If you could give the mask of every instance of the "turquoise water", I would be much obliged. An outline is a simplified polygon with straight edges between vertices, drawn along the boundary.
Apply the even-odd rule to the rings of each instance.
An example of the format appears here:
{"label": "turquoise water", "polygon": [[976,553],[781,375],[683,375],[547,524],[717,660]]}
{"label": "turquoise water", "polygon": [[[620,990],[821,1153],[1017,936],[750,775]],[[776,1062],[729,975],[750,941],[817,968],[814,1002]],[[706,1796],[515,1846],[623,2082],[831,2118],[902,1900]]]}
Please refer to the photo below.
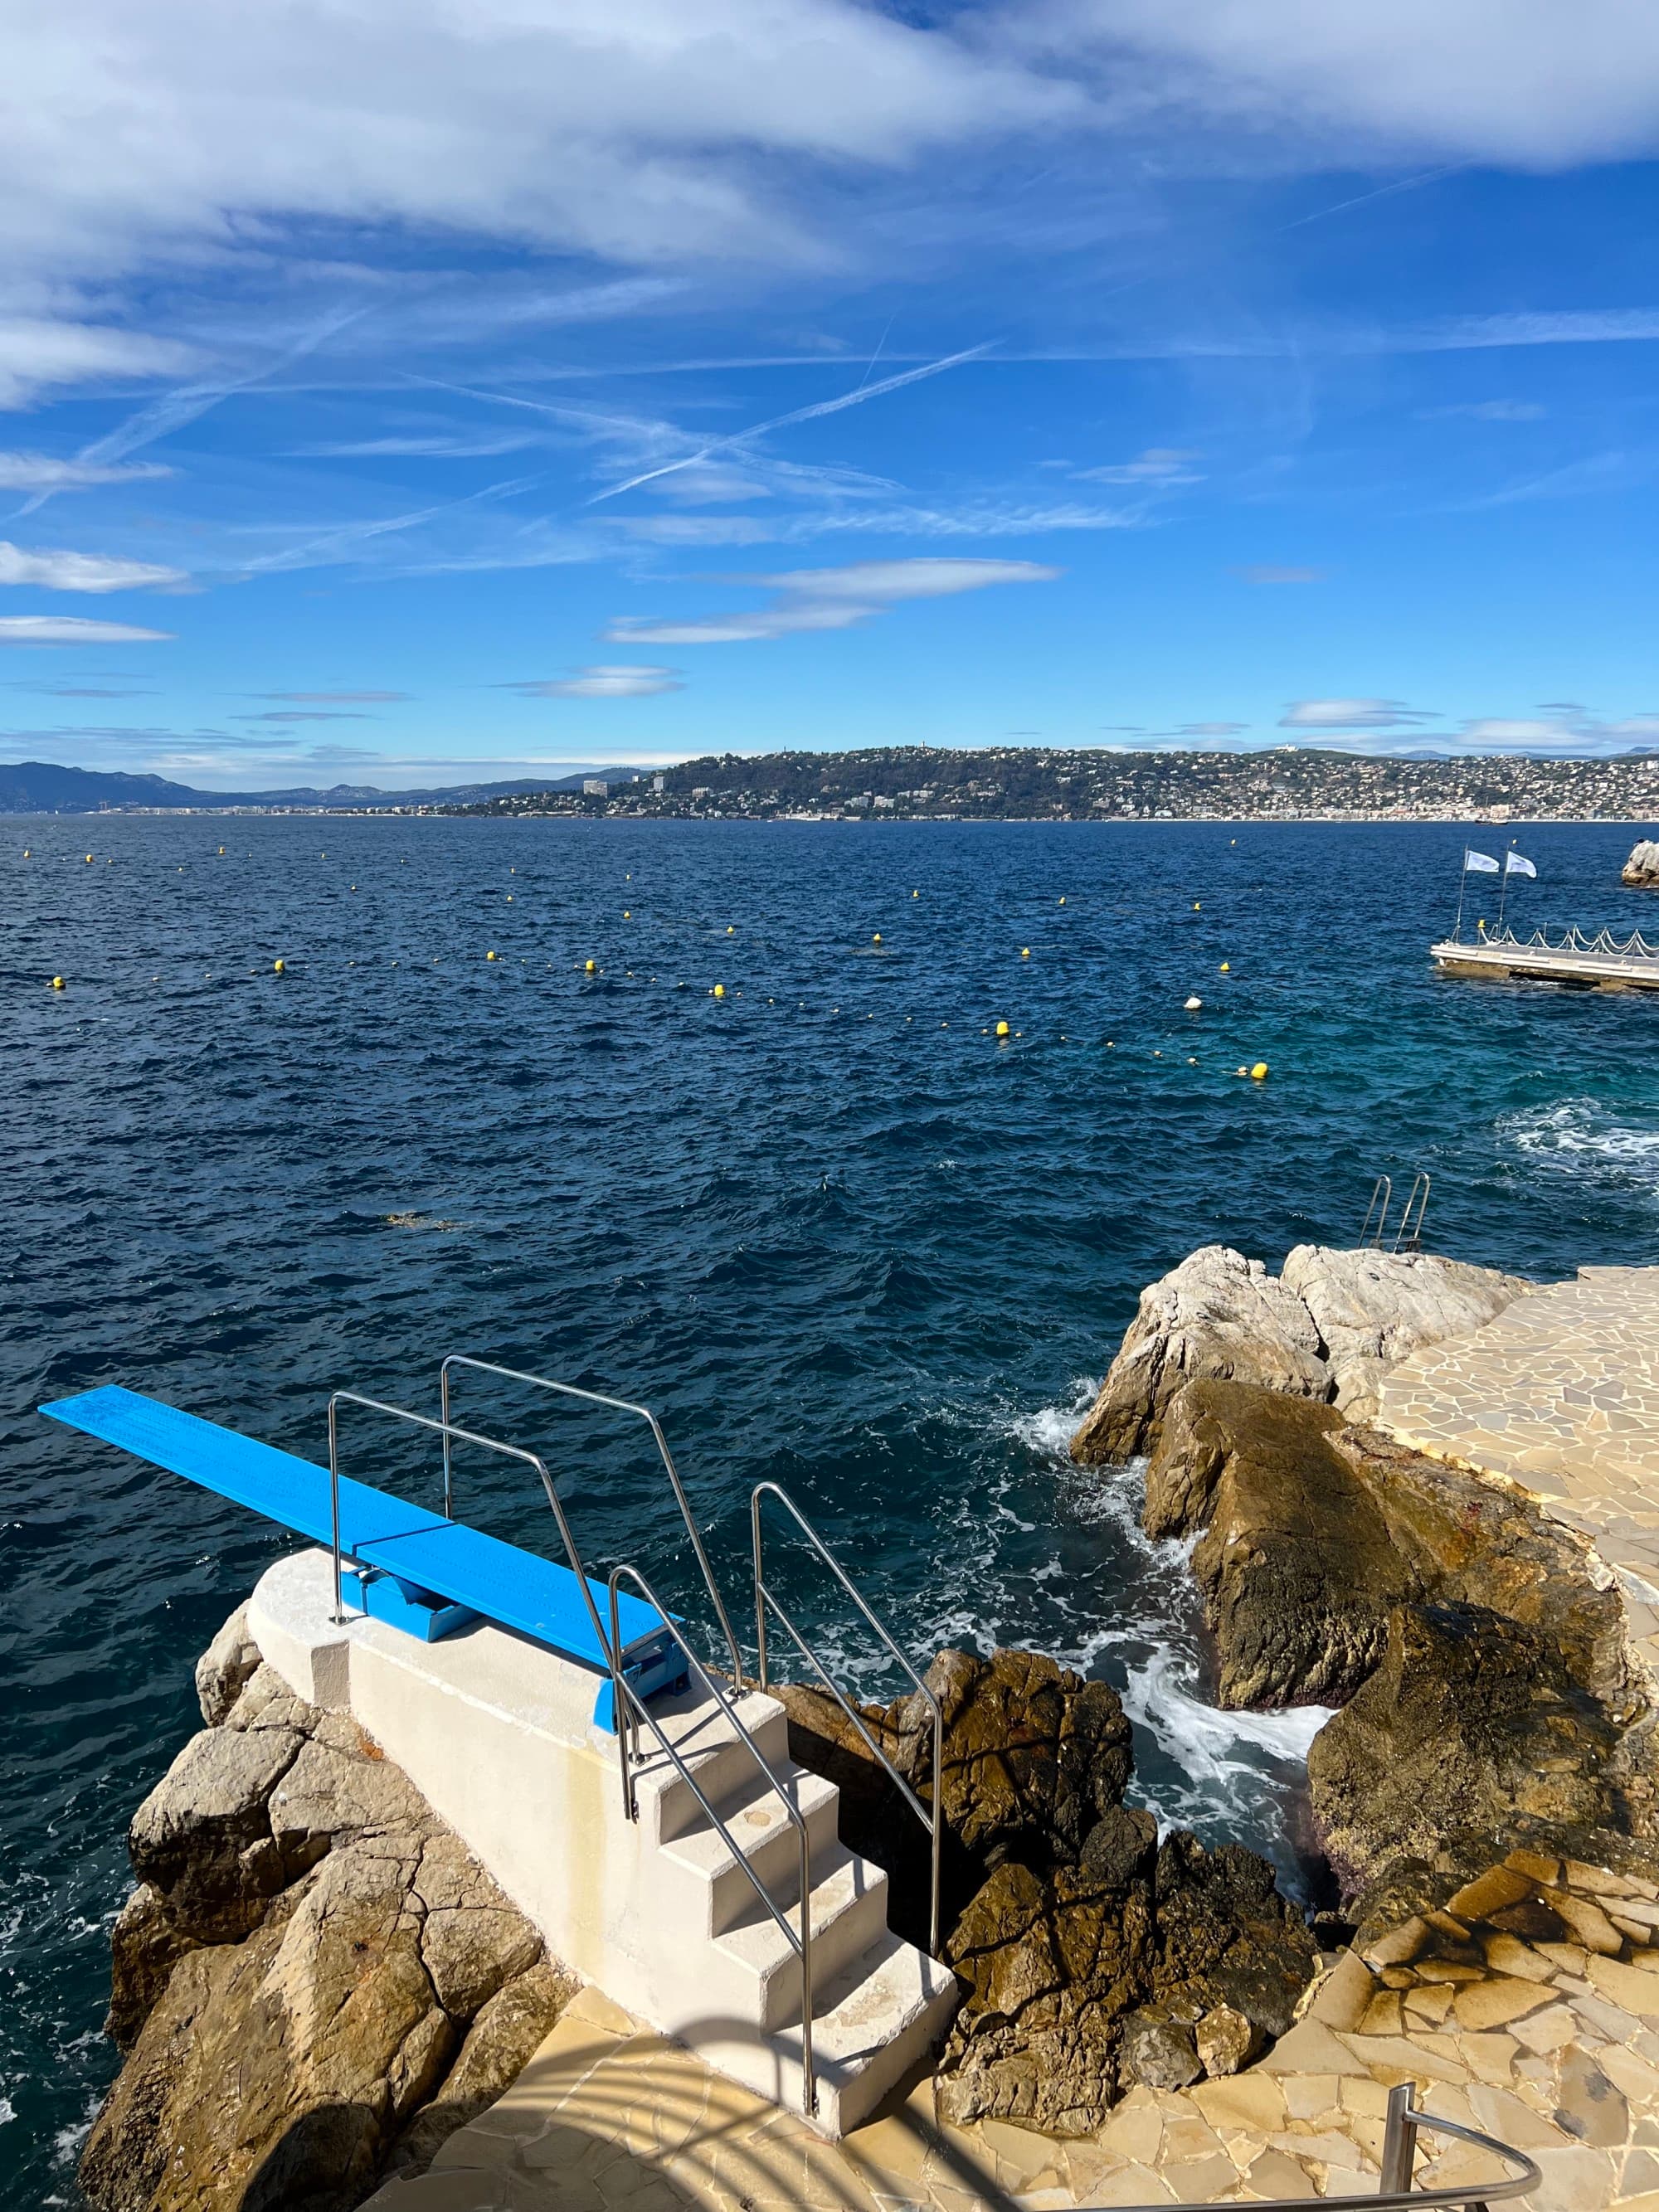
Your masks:
{"label": "turquoise water", "polygon": [[[116,1379],[319,1457],[327,1390],[347,1385],[434,1410],[441,1354],[465,1349],[646,1400],[659,1412],[739,1606],[750,1486],[764,1475],[788,1484],[918,1654],[946,1639],[1026,1641],[1112,1679],[1138,1721],[1138,1790],[1163,1813],[1297,1860],[1299,1754],[1316,1717],[1213,1714],[1180,1552],[1139,1538],[1134,1477],[1072,1471],[1062,1443],[1148,1281],[1198,1243],[1220,1237],[1276,1262],[1297,1240],[1352,1241],[1376,1171],[1432,1173],[1430,1242],[1457,1255],[1549,1277],[1583,1262],[1659,1261],[1659,1000],[1437,981],[1424,950],[1449,923],[1462,831],[1432,827],[696,825],[115,818],[8,823],[0,839],[0,988],[5,1025],[0,1650],[8,1692],[0,1856],[0,2192],[8,2205],[72,2203],[73,2152],[113,2063],[99,2032],[128,1814],[196,1723],[190,1662],[284,1540],[244,1515],[40,1420],[40,1400]],[[693,1595],[661,1480],[625,1433],[530,1405],[513,1431],[549,1448],[591,1555],[633,1558],[672,1592]],[[1656,902],[1616,884],[1632,830],[1549,827],[1522,835],[1540,879],[1522,887],[1522,920],[1652,927]],[[483,1459],[459,1468],[465,1510],[499,1533],[552,1548],[545,1503]],[[793,1577],[799,1607],[872,1694],[885,1680],[817,1583]],[[431,1491],[433,1468],[366,1431],[349,1436],[350,1470]],[[499,1427],[509,1409],[478,1387],[463,1403]]]}

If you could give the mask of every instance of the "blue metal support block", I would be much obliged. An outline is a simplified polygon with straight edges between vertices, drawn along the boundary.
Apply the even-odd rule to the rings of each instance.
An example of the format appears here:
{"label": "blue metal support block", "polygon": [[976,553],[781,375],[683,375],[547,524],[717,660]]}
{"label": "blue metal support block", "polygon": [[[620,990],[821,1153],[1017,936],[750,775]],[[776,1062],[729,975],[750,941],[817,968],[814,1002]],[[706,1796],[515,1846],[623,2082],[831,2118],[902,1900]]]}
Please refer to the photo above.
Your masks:
{"label": "blue metal support block", "polygon": [[[478,1617],[514,1632],[605,1676],[594,1719],[611,1726],[609,1664],[572,1570],[384,1492],[343,1476],[338,1484],[342,1553],[364,1571],[347,1582],[350,1600],[361,1609],[430,1642]],[[328,1469],[120,1386],[107,1386],[40,1407],[42,1413],[283,1524],[316,1543],[331,1548],[334,1528]],[[678,1686],[686,1679],[684,1659],[659,1613],[640,1599],[622,1594],[619,1617],[624,1668],[643,1696]],[[602,1619],[608,1618],[609,1590],[590,1577],[586,1584]]]}

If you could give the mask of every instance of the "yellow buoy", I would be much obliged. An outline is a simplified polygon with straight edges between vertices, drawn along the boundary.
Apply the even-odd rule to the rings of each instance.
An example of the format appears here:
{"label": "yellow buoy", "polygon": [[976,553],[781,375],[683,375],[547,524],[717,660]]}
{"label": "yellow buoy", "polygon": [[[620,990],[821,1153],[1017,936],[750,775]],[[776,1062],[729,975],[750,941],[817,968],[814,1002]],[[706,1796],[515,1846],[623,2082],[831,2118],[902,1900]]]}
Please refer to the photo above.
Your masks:
{"label": "yellow buoy", "polygon": [[726,932],[728,936],[735,933],[734,926],[728,926]]}
{"label": "yellow buoy", "polygon": [[597,963],[594,960],[590,958],[585,962],[585,973],[592,974],[597,972]]}
{"label": "yellow buoy", "polygon": [[1230,962],[1224,961],[1220,965],[1218,972],[1225,973],[1230,971]]}
{"label": "yellow buoy", "polygon": [[1193,911],[1200,911],[1200,902],[1194,902],[1193,907]]}
{"label": "yellow buoy", "polygon": [[514,902],[514,894],[507,894],[506,896],[507,902]]}
{"label": "yellow buoy", "polygon": [[876,945],[879,945],[883,942],[881,933],[878,932],[874,933],[872,939],[872,943]]}
{"label": "yellow buoy", "polygon": [[85,855],[85,860],[88,864],[91,864],[94,857],[90,852]]}
{"label": "yellow buoy", "polygon": [[54,990],[63,990],[65,987],[64,978],[61,975],[54,975],[51,982],[51,988]]}
{"label": "yellow buoy", "polygon": [[1062,896],[1058,902],[1059,905],[1063,906],[1066,903],[1066,896]]}
{"label": "yellow buoy", "polygon": [[913,890],[912,896],[913,899],[918,899],[920,895],[919,890]]}
{"label": "yellow buoy", "polygon": [[218,850],[220,855],[222,856],[227,849],[222,846]]}
{"label": "yellow buoy", "polygon": [[24,848],[23,856],[25,858],[31,857],[31,852],[30,848]]}
{"label": "yellow buoy", "polygon": [[723,999],[726,994],[724,984],[718,984],[713,988],[712,995],[718,999]]}
{"label": "yellow buoy", "polygon": [[1028,958],[1030,957],[1030,947],[1022,948],[1021,958]]}
{"label": "yellow buoy", "polygon": [[623,916],[623,920],[631,918],[631,915],[630,910],[624,909]]}
{"label": "yellow buoy", "polygon": [[997,1022],[994,1033],[1000,1037],[1007,1037],[1010,1033],[1010,1024],[1005,1019]]}
{"label": "yellow buoy", "polygon": [[283,958],[277,957],[273,963],[273,971],[278,974],[285,973],[285,963]]}
{"label": "yellow buoy", "polygon": [[1259,1061],[1252,1066],[1249,1072],[1253,1079],[1261,1080],[1266,1079],[1269,1073],[1267,1062]]}
{"label": "yellow buoy", "polygon": [[488,962],[495,962],[497,958],[497,952],[493,949],[487,951],[486,957]]}

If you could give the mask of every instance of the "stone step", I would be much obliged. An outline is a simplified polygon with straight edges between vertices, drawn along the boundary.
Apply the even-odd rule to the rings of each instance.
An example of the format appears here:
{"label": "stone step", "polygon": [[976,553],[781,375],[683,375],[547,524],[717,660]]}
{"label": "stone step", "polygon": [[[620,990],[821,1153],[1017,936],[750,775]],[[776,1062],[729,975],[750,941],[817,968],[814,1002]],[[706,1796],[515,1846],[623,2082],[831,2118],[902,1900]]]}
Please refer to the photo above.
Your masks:
{"label": "stone step", "polygon": [[[723,1813],[727,1801],[746,1795],[758,1771],[753,1753],[731,1724],[724,1711],[710,1698],[653,1699],[651,1710],[708,1802]],[[707,1820],[695,1790],[662,1751],[648,1726],[641,1724],[637,1741],[641,1760],[635,1771],[635,1796],[641,1823],[657,1841],[667,1842]],[[787,1762],[787,1718],[779,1701],[757,1692],[746,1692],[735,1704],[738,1717],[769,1766]]]}
{"label": "stone step", "polygon": [[[727,1798],[719,1809],[726,1832],[770,1898],[781,1905],[793,1904],[799,1895],[800,1844],[799,1832],[778,1791],[781,1789],[805,1823],[810,1868],[815,1872],[837,1842],[838,1791],[835,1784],[786,1760],[767,1779],[756,1772],[749,1788]],[[726,1838],[700,1810],[697,1824],[656,1847],[665,1861],[707,1888],[708,1904],[696,1932],[716,1936],[747,1916],[751,1905],[757,1905],[754,1886]]]}
{"label": "stone step", "polygon": [[[818,2104],[809,2118],[820,2132],[837,2137],[861,2123],[899,2079],[942,2035],[957,2003],[957,1985],[950,1970],[889,1932],[815,1991],[813,2040]],[[801,2027],[798,2020],[785,2027],[753,2034],[719,2022],[685,2040],[706,2063],[794,2112],[804,2112]]]}
{"label": "stone step", "polygon": [[[887,1877],[884,1870],[837,1843],[815,1869],[811,1901],[811,1965],[814,1990],[821,1991],[836,1985],[843,1971],[886,1935]],[[784,1930],[751,1893],[750,1910],[715,1939],[715,1949],[753,1979],[755,2015],[763,2031],[780,2029],[800,2019],[801,1968],[799,1956]],[[799,1901],[780,1908],[790,1929],[799,1938],[802,1917]]]}

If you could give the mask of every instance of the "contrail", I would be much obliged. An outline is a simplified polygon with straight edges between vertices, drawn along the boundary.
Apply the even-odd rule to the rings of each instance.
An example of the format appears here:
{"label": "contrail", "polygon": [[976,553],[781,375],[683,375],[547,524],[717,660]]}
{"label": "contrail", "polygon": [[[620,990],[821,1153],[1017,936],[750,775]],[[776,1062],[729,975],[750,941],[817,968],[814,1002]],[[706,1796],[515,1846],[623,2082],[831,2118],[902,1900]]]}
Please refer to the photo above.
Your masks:
{"label": "contrail", "polygon": [[[76,459],[95,465],[120,460],[208,412],[223,400],[305,358],[337,331],[373,311],[371,307],[336,310],[301,337],[279,357],[240,378],[179,387],[132,416],[105,436],[83,447]],[[21,517],[34,512],[53,495],[53,488],[37,493],[15,513]]]}
{"label": "contrail", "polygon": [[593,495],[586,504],[595,504],[687,467],[696,465],[719,453],[730,450],[775,430],[833,414],[933,375],[993,350],[995,341],[988,342],[871,384],[864,384],[836,398],[808,405],[709,443],[688,456],[641,473]]}
{"label": "contrail", "polygon": [[1280,227],[1280,231],[1289,231],[1376,200],[1422,186],[1474,167],[1474,162],[1466,161],[1453,163],[1400,180],[1311,213]]}

